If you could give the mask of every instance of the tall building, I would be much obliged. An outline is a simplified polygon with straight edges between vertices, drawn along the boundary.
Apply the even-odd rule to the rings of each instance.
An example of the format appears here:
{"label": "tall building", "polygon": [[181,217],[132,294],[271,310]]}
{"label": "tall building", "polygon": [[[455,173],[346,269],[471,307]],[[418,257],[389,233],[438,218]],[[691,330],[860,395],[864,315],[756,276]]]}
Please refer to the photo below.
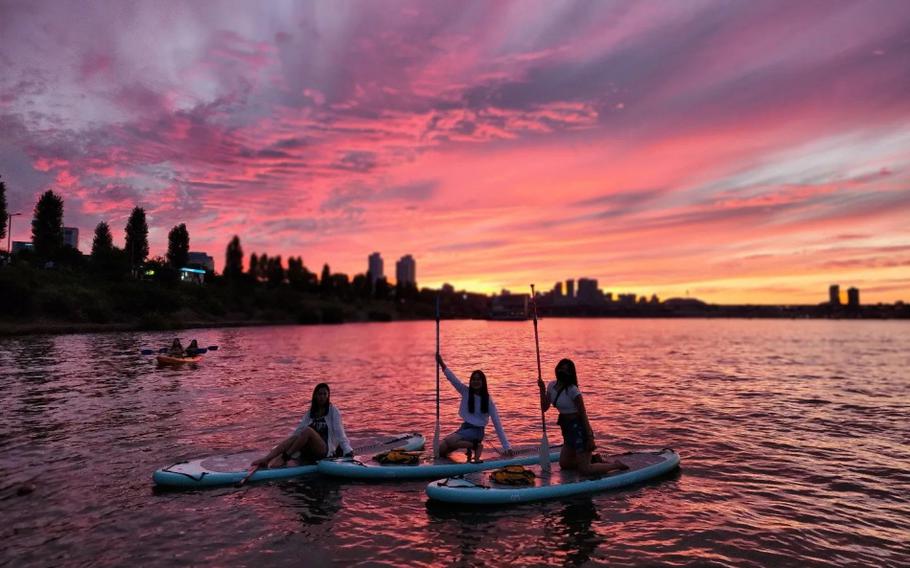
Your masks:
{"label": "tall building", "polygon": [[553,293],[555,298],[558,298],[562,296],[562,282],[556,282],[553,288]]}
{"label": "tall building", "polygon": [[399,259],[396,264],[396,283],[400,285],[410,284],[416,286],[416,263],[412,256],[408,254]]}
{"label": "tall building", "polygon": [[368,272],[371,285],[375,285],[375,282],[379,279],[384,278],[384,270],[382,257],[379,252],[375,252],[368,256]]}
{"label": "tall building", "polygon": [[198,265],[210,271],[214,272],[214,258],[209,255],[205,252],[197,252],[192,251],[188,252],[187,263],[189,265]]}
{"label": "tall building", "polygon": [[79,229],[74,227],[63,227],[64,237],[64,244],[78,250]]}
{"label": "tall building", "polygon": [[848,300],[848,306],[852,308],[858,308],[860,305],[859,291],[856,287],[852,287],[847,290]]}
{"label": "tall building", "polygon": [[575,298],[575,284],[574,279],[566,279],[566,296],[569,298]]}
{"label": "tall building", "polygon": [[579,278],[578,283],[578,290],[577,297],[580,302],[584,304],[595,304],[598,300],[598,283],[596,279],[584,278]]}
{"label": "tall building", "polygon": [[838,306],[841,304],[840,299],[840,292],[839,285],[834,284],[829,287],[829,303],[834,306]]}

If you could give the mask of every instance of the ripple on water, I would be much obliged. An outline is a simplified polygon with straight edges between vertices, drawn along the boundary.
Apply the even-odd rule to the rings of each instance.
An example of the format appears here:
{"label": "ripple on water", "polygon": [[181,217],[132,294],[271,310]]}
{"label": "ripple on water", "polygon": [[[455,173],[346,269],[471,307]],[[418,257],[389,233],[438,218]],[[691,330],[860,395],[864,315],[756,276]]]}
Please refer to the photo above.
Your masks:
{"label": "ripple on water", "polygon": [[[574,356],[599,447],[606,451],[672,446],[682,454],[682,471],[654,483],[576,499],[488,510],[448,508],[427,504],[422,482],[367,484],[314,479],[206,491],[164,492],[151,490],[151,471],[179,459],[256,447],[266,449],[291,430],[308,405],[314,383],[327,381],[351,435],[419,430],[431,436],[435,419],[435,339],[433,322],[300,327],[199,330],[180,333],[222,347],[193,368],[159,368],[137,350],[170,343],[166,333],[80,335],[0,340],[0,514],[1,564],[145,565],[204,564],[223,565],[522,565],[553,564],[781,566],[907,565],[910,465],[906,442],[910,437],[910,386],[905,378],[910,329],[902,322],[634,320],[545,320],[540,323],[541,359],[547,376],[561,357]],[[531,444],[540,439],[533,332],[528,324],[446,321],[442,327],[442,350],[450,366],[463,378],[476,368],[484,368],[512,444]],[[441,396],[443,433],[457,428],[457,396],[443,379]],[[551,442],[559,438],[554,415],[549,416]]]}

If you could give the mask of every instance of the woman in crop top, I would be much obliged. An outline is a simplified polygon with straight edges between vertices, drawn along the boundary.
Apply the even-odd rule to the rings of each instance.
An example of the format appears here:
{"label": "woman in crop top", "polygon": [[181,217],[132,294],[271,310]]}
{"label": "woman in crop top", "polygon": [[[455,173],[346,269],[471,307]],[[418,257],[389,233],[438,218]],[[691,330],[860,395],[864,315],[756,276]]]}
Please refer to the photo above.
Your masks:
{"label": "woman in crop top", "polygon": [[538,380],[541,408],[545,412],[551,405],[556,407],[559,412],[558,423],[561,429],[564,442],[559,461],[561,469],[577,469],[583,475],[598,475],[628,468],[619,461],[604,463],[592,463],[593,452],[596,447],[593,434],[584,404],[583,398],[578,387],[575,365],[570,359],[563,359],[555,366],[556,380],[545,385],[542,379]]}
{"label": "woman in crop top", "polygon": [[439,446],[439,456],[446,456],[456,449],[466,449],[468,461],[480,462],[486,424],[492,419],[499,440],[503,447],[503,454],[510,456],[514,455],[503,429],[496,406],[488,392],[486,376],[482,371],[476,370],[471,373],[469,385],[463,384],[458,378],[445,364],[441,356],[437,353],[437,361],[449,381],[462,397],[458,413],[464,422],[459,429],[442,440]]}

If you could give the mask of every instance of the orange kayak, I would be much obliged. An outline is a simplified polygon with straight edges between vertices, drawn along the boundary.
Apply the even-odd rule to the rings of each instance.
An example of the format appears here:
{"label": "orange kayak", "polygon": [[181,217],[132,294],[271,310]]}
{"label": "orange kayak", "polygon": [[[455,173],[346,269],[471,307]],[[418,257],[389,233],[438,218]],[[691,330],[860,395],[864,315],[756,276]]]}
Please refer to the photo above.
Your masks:
{"label": "orange kayak", "polygon": [[197,363],[202,360],[202,356],[200,355],[189,357],[176,357],[165,355],[158,355],[156,358],[159,365],[180,365],[184,364]]}

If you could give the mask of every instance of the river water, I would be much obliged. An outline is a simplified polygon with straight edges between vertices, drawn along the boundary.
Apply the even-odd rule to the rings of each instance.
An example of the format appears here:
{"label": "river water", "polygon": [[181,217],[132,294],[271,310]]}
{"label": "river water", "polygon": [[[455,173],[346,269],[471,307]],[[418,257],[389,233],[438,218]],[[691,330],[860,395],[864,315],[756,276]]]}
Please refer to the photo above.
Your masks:
{"label": "river water", "polygon": [[[431,441],[435,422],[434,323],[412,322],[182,331],[179,336],[219,347],[194,368],[159,368],[138,350],[168,345],[173,333],[125,333],[0,338],[0,566],[227,565],[525,565],[907,566],[910,556],[910,322],[751,320],[545,320],[540,321],[541,358],[547,379],[561,356],[573,358],[601,451],[673,447],[683,456],[679,473],[650,484],[585,497],[487,510],[453,509],[426,503],[425,482],[348,483],[315,477],[245,487],[176,492],[154,491],[150,474],[157,468],[185,458],[270,446],[289,433],[308,406],[314,384],[328,381],[350,437],[420,430]],[[540,441],[533,330],[530,322],[443,321],[441,352],[464,380],[474,368],[484,369],[513,445]],[[445,434],[458,427],[456,394],[442,378],[442,427]],[[551,444],[560,441],[553,411],[548,414]]]}

